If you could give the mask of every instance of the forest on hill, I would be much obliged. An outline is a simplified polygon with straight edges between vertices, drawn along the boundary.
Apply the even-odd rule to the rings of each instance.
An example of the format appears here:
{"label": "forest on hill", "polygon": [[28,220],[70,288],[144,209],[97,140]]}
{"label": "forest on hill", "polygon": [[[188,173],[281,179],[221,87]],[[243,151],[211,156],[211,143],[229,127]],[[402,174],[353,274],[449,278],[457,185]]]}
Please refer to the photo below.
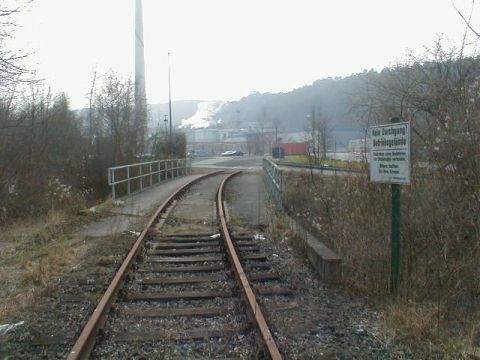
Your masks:
{"label": "forest on hill", "polygon": [[275,121],[284,130],[303,131],[307,123],[307,117],[311,112],[313,107],[318,112],[329,119],[334,127],[341,127],[356,128],[360,126],[352,110],[352,98],[361,86],[363,82],[367,80],[370,71],[343,78],[330,78],[318,80],[312,84],[284,93],[263,93],[254,92],[240,100],[227,103],[217,114],[218,119],[222,119],[226,127],[234,127],[256,123],[260,126],[271,128]]}

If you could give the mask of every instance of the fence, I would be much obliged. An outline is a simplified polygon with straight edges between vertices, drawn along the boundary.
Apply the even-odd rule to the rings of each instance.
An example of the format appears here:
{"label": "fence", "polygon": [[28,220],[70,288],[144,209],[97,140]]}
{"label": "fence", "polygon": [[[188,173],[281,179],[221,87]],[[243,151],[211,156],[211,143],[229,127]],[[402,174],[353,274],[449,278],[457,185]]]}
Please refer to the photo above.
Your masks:
{"label": "fence", "polygon": [[277,165],[284,167],[301,168],[307,169],[320,170],[323,175],[324,171],[327,172],[332,172],[336,174],[355,173],[361,174],[366,172],[361,169],[354,169],[324,165],[302,164],[283,161],[277,161]]}
{"label": "fence", "polygon": [[159,160],[114,167],[108,168],[108,183],[112,188],[112,196],[114,200],[119,196],[129,195],[134,192],[143,190],[145,188],[161,182],[170,179],[185,175],[191,172],[191,159],[170,159],[168,160]]}
{"label": "fence", "polygon": [[283,195],[285,188],[285,176],[282,170],[274,163],[270,160],[264,157],[263,162],[263,168],[264,178],[273,200],[278,207],[282,209],[283,203]]}

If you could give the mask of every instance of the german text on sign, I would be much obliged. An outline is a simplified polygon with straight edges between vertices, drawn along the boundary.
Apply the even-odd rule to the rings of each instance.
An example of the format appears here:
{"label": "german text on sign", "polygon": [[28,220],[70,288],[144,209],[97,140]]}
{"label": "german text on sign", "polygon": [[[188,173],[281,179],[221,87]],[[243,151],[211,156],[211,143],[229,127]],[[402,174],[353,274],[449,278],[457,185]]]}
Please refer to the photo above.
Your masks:
{"label": "german text on sign", "polygon": [[410,126],[409,122],[402,122],[393,124],[374,126],[369,129],[371,141],[370,156],[370,181],[375,182],[398,184],[410,184]]}

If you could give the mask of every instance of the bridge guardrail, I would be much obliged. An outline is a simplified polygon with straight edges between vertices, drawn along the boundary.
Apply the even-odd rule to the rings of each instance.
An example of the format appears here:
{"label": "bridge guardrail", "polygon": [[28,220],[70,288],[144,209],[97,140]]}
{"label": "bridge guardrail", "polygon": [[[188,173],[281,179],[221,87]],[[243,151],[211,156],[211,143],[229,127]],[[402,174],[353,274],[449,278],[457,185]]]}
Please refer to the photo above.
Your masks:
{"label": "bridge guardrail", "polygon": [[275,163],[278,165],[276,166],[280,166],[296,168],[302,168],[318,170],[327,171],[337,172],[352,173],[364,173],[365,171],[360,169],[356,169],[337,167],[325,165],[317,165],[303,164],[283,161],[279,161]]}
{"label": "bridge guardrail", "polygon": [[263,158],[263,168],[264,178],[267,185],[270,191],[272,198],[277,206],[281,208],[283,205],[283,196],[285,189],[285,175],[283,171],[277,165],[267,158]]}
{"label": "bridge guardrail", "polygon": [[[342,272],[342,261],[340,257],[322,243],[318,238],[313,235],[302,225],[295,219],[291,217],[286,213],[283,218],[290,230],[300,238],[306,251],[306,254],[312,265],[324,281],[332,284],[341,282]],[[285,174],[283,170],[268,158],[263,158],[263,168],[264,178],[273,200],[278,209],[283,209],[283,199],[285,188]]]}
{"label": "bridge guardrail", "polygon": [[112,167],[108,168],[108,185],[112,187],[112,196],[114,201],[118,195],[117,187],[123,186],[124,195],[130,195],[130,194],[166,180],[186,175],[191,173],[191,159],[186,158],[184,159],[177,159],[159,160]]}

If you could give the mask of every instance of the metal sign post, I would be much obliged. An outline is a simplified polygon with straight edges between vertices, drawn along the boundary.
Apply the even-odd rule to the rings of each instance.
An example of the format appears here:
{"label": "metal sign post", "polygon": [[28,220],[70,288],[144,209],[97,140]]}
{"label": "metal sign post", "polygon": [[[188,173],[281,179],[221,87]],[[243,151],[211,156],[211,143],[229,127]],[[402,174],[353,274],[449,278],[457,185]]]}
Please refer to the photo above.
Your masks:
{"label": "metal sign post", "polygon": [[372,141],[370,152],[370,181],[374,182],[391,183],[391,196],[392,198],[391,213],[391,292],[397,295],[400,287],[401,252],[400,239],[401,215],[401,185],[410,184],[410,124],[407,122],[400,122],[399,118],[393,117],[390,125],[375,126],[370,128],[370,136]]}

